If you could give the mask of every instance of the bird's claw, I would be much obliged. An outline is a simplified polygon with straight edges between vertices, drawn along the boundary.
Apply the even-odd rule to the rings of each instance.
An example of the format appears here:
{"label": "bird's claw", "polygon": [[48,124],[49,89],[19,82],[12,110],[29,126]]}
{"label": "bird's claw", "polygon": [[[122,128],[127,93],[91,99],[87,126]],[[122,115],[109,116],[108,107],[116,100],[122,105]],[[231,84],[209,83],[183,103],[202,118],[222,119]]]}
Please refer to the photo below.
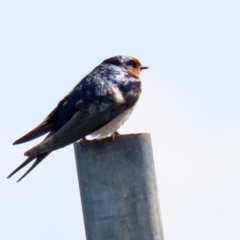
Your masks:
{"label": "bird's claw", "polygon": [[120,135],[117,131],[116,132],[115,131],[111,137],[113,141],[115,141],[115,137]]}
{"label": "bird's claw", "polygon": [[87,139],[85,137],[81,139],[80,138],[79,142],[82,147],[85,147],[86,145]]}

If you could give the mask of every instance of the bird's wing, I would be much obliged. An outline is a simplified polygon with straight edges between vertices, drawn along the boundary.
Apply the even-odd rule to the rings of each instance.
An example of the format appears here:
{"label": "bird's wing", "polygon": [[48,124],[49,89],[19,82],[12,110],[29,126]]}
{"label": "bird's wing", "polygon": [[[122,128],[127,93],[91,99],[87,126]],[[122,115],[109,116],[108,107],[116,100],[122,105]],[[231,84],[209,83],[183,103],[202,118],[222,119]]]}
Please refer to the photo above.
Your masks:
{"label": "bird's wing", "polygon": [[38,126],[26,134],[22,137],[15,141],[13,144],[19,144],[32,140],[45,134],[50,131],[54,124],[55,116],[59,109],[68,97],[72,92],[73,90],[68,94],[59,102],[57,106]]}
{"label": "bird's wing", "polygon": [[43,154],[61,148],[78,140],[90,134],[106,124],[123,112],[129,107],[126,103],[123,103],[107,109],[103,111],[99,111],[92,113],[85,111],[80,111],[75,114],[67,124],[66,124],[58,131],[49,138],[45,140],[38,145],[29,150],[25,154],[26,156],[31,157],[38,156],[39,154]]}

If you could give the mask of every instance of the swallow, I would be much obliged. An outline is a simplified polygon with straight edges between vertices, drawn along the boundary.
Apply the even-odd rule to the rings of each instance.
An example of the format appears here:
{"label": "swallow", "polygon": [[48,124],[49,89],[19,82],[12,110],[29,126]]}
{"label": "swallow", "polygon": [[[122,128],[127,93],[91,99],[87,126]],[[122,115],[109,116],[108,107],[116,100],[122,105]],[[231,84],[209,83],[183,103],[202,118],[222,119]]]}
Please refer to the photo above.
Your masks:
{"label": "swallow", "polygon": [[105,60],[87,75],[60,101],[56,107],[38,126],[28,133],[14,142],[13,144],[21,144],[39,137],[48,133],[44,140],[37,145],[25,152],[26,160],[7,177],[9,178],[21,169],[31,162],[34,162],[28,170],[17,182],[21,180],[31,171],[44,159],[53,151],[64,147],[79,140],[83,140],[90,136],[91,138],[100,139],[110,136],[114,136],[117,130],[124,124],[131,114],[139,98],[141,91],[141,87],[140,74],[141,70],[149,68],[142,65],[137,58],[126,56],[115,56]]}

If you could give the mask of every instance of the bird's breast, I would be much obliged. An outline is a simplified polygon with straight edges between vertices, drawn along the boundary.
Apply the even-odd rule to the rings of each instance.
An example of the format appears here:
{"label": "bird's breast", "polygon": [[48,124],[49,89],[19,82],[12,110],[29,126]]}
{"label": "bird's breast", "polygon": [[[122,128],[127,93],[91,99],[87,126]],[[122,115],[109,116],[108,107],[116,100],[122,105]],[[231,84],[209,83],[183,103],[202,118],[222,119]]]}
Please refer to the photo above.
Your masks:
{"label": "bird's breast", "polygon": [[132,110],[133,112],[135,106],[132,106],[134,107],[128,109],[122,113],[118,116],[108,123],[91,134],[86,137],[88,140],[93,139],[100,139],[113,135],[128,119],[132,113]]}

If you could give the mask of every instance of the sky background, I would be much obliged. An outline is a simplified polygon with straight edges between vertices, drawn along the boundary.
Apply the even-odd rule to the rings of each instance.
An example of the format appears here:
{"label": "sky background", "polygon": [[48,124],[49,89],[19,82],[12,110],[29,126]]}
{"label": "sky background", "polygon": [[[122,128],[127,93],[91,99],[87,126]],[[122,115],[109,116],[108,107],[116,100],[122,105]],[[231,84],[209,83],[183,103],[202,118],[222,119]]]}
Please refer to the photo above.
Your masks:
{"label": "sky background", "polygon": [[236,0],[223,1],[219,0],[167,0],[120,0],[59,1],[0,0],[0,99],[1,105],[0,134],[1,153],[0,168],[0,240],[68,240],[85,239],[74,154],[72,145],[53,153],[21,182],[17,184],[16,181],[26,169],[9,180],[5,177],[24,160],[23,153],[41,140],[12,147],[12,142],[39,124],[56,105],[84,76],[105,59],[117,55],[129,55],[137,57],[143,64],[149,66],[148,70],[142,72],[143,92],[133,115],[119,132],[124,133],[151,132],[152,138],[165,240],[240,240],[240,173],[240,33],[239,29],[240,17],[240,2]]}

